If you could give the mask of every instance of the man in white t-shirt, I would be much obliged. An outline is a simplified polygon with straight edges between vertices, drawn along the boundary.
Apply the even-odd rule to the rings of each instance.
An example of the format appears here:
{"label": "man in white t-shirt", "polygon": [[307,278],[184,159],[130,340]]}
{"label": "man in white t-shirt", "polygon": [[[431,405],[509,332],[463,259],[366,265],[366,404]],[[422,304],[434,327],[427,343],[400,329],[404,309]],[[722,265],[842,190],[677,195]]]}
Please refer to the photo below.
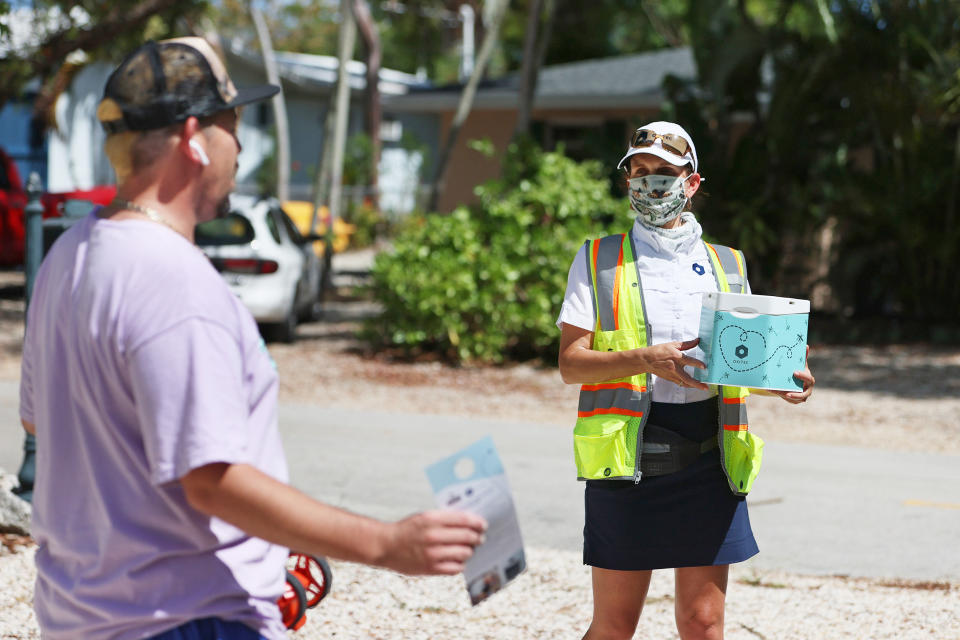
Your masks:
{"label": "man in white t-shirt", "polygon": [[105,147],[119,179],[117,200],[75,225],[59,239],[40,268],[30,308],[22,364],[21,415],[26,430],[36,433],[38,445],[33,531],[38,544],[35,607],[44,638],[126,639],[131,638],[287,638],[276,603],[283,589],[287,549],[376,565],[407,573],[457,574],[482,538],[485,522],[470,514],[442,511],[424,513],[393,523],[380,522],[319,503],[287,485],[287,468],[277,428],[277,376],[252,318],[193,242],[194,226],[221,213],[234,183],[239,144],[236,135],[238,106],[274,95],[272,85],[237,92],[211,47],[198,37],[147,43],[128,56],[109,79],[97,115],[109,135]]}

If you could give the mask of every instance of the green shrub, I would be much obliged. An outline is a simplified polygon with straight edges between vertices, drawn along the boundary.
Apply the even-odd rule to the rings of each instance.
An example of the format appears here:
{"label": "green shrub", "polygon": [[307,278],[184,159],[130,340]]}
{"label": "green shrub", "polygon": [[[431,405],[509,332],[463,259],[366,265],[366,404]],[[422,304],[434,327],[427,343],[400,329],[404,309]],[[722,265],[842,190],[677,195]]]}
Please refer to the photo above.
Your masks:
{"label": "green shrub", "polygon": [[355,227],[350,239],[350,248],[357,249],[373,245],[379,238],[389,235],[390,229],[390,222],[387,216],[381,211],[373,206],[369,200],[365,199],[359,202],[350,203],[344,212],[344,220]]}
{"label": "green shrub", "polygon": [[409,353],[436,352],[452,360],[497,362],[535,357],[555,358],[559,335],[555,322],[565,292],[567,272],[574,254],[585,239],[613,231],[627,231],[632,219],[626,201],[612,198],[604,171],[597,162],[576,163],[559,152],[546,153],[527,144],[512,146],[505,161],[504,177],[478,186],[479,205],[459,208],[449,215],[431,214],[410,221],[394,240],[393,251],[378,256],[373,271],[373,295],[383,306],[383,313],[366,324],[364,335],[377,347],[399,347]]}

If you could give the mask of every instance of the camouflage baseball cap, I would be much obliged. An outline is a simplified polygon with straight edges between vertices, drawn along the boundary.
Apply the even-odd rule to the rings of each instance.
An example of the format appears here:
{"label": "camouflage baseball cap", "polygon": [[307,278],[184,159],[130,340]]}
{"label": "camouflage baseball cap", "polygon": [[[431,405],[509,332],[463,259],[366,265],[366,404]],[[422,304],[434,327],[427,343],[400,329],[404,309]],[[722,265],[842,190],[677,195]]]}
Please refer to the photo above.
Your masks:
{"label": "camouflage baseball cap", "polygon": [[207,41],[198,37],[184,37],[157,42],[151,41],[139,47],[125,58],[109,77],[96,115],[108,134],[156,129],[185,121],[190,117],[202,118],[222,111],[269,98],[279,92],[279,86],[265,85],[238,90],[231,81],[222,62]]}

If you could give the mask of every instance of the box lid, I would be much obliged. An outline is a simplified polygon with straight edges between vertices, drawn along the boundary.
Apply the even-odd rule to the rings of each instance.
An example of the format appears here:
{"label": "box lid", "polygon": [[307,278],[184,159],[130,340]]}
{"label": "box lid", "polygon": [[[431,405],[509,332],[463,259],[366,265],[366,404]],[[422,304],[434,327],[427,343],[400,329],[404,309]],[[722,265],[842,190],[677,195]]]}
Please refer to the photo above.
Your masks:
{"label": "box lid", "polygon": [[751,317],[760,314],[776,315],[799,314],[807,314],[810,310],[810,304],[808,300],[771,296],[717,292],[702,293],[702,304],[705,309],[730,312],[747,317]]}

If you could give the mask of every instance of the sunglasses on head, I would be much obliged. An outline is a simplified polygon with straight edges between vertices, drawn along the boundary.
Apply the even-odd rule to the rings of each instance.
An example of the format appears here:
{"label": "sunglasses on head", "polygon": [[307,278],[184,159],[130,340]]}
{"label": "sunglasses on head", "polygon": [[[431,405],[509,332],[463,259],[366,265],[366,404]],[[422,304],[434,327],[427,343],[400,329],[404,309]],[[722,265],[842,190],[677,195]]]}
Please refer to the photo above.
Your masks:
{"label": "sunglasses on head", "polygon": [[660,134],[648,129],[636,129],[631,139],[630,144],[631,148],[639,148],[650,147],[659,139],[664,149],[680,156],[686,156],[690,151],[690,146],[686,139],[679,135],[670,133],[664,134]]}

